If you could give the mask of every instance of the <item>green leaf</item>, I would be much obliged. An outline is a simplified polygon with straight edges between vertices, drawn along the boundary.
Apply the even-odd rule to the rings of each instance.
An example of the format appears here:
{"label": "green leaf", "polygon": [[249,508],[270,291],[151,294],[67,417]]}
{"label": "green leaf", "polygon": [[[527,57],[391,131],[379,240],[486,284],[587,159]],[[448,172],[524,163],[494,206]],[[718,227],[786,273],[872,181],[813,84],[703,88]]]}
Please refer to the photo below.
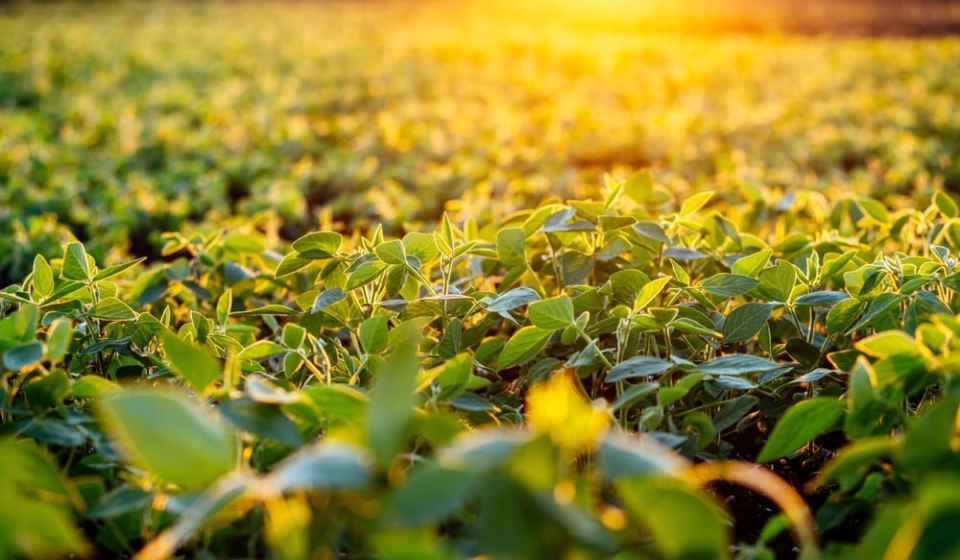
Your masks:
{"label": "green leaf", "polygon": [[680,214],[681,217],[686,217],[692,214],[704,206],[715,193],[712,191],[705,191],[703,192],[697,193],[685,199],[681,207]]}
{"label": "green leaf", "polygon": [[499,369],[504,369],[525,363],[533,358],[543,349],[553,332],[553,329],[543,329],[533,326],[527,326],[517,331],[506,343],[499,357],[498,364]]}
{"label": "green leaf", "polygon": [[402,242],[406,254],[414,257],[419,260],[421,264],[425,265],[438,256],[439,250],[433,234],[417,232],[410,232],[404,236]]}
{"label": "green leaf", "polygon": [[944,216],[948,218],[956,218],[960,213],[957,203],[947,194],[941,190],[937,189],[933,196],[933,202]]}
{"label": "green leaf", "polygon": [[381,275],[388,265],[383,262],[377,261],[370,261],[360,264],[349,276],[345,288],[348,291],[358,288],[374,280]]}
{"label": "green leaf", "polygon": [[201,392],[212,382],[220,377],[223,372],[223,367],[219,361],[204,351],[182,340],[172,333],[165,333],[162,337],[162,342],[166,357],[170,361],[171,369],[186,380],[196,391]]}
{"label": "green leaf", "polygon": [[315,313],[346,299],[348,296],[340,287],[335,287],[319,293],[316,298],[311,309],[311,313]]}
{"label": "green leaf", "polygon": [[654,189],[655,185],[652,176],[648,170],[641,170],[631,175],[624,183],[624,191],[632,200],[638,204],[645,204],[650,201],[654,193]]}
{"label": "green leaf", "polygon": [[3,352],[2,360],[5,367],[10,371],[18,371],[22,369],[38,363],[44,358],[44,348],[42,343],[38,342],[29,342],[11,348]]}
{"label": "green leaf", "polygon": [[368,354],[379,354],[388,348],[388,320],[386,315],[376,315],[362,322],[357,332],[363,350]]}
{"label": "green leaf", "polygon": [[442,520],[456,512],[474,492],[479,479],[476,473],[464,470],[446,468],[433,464],[427,464],[414,469],[403,485],[392,494],[385,504],[387,521],[408,525],[419,525]]}
{"label": "green leaf", "polygon": [[70,243],[65,247],[61,275],[64,279],[80,281],[90,281],[91,277],[89,265],[84,247],[81,243]]}
{"label": "green leaf", "polygon": [[527,311],[530,322],[535,326],[542,329],[558,329],[567,327],[574,324],[574,309],[572,300],[568,295],[563,294],[556,297],[532,303],[529,305]]}
{"label": "green leaf", "polygon": [[[317,260],[330,258],[336,255],[342,244],[342,237],[339,233],[331,232],[317,232],[308,234],[298,239],[292,244],[292,248],[298,253],[298,258],[305,259]],[[280,276],[279,271],[277,276]]]}
{"label": "green leaf", "polygon": [[610,406],[610,411],[614,412],[629,406],[635,402],[658,389],[661,385],[656,382],[646,382],[630,386],[618,396],[618,397]]}
{"label": "green leaf", "polygon": [[24,304],[21,309],[0,320],[0,343],[4,343],[0,347],[2,349],[11,342],[30,342],[35,340],[38,325],[39,315],[37,306]]}
{"label": "green leaf", "polygon": [[366,451],[341,443],[327,440],[319,444],[308,447],[286,459],[263,479],[267,488],[275,488],[279,495],[305,491],[359,489],[367,486],[371,481],[371,461]]}
{"label": "green leaf", "polygon": [[818,436],[837,426],[843,414],[844,408],[844,403],[836,398],[821,397],[803,401],[788,409],[784,415],[779,419],[757,459],[761,463],[766,463],[786,456],[808,443]]}
{"label": "green leaf", "polygon": [[74,398],[88,398],[97,397],[117,392],[121,390],[120,386],[105,378],[97,375],[84,375],[75,381],[71,387]]}
{"label": "green leaf", "polygon": [[486,303],[488,312],[506,312],[542,299],[538,293],[530,287],[519,287],[499,295],[495,298]]}
{"label": "green leaf", "polygon": [[847,335],[851,334],[862,328],[870,326],[872,322],[884,314],[892,310],[902,301],[908,296],[888,292],[884,292],[877,296],[868,306],[862,318],[845,331]]}
{"label": "green leaf", "polygon": [[230,314],[232,310],[233,300],[233,294],[231,289],[226,289],[222,294],[218,300],[216,309],[217,323],[222,326],[226,326]]}
{"label": "green leaf", "polygon": [[657,395],[658,404],[662,406],[669,406],[685,396],[702,381],[705,376],[703,373],[688,373],[671,387],[661,387]]}
{"label": "green leaf", "polygon": [[639,235],[644,238],[652,240],[660,244],[665,245],[670,244],[670,240],[659,223],[652,221],[643,221],[633,225],[632,230]]}
{"label": "green leaf", "polygon": [[773,252],[772,249],[766,249],[740,258],[732,265],[732,273],[755,278],[756,278],[769,262],[771,256]]}
{"label": "green leaf", "polygon": [[404,340],[396,351],[375,373],[376,383],[371,395],[370,405],[367,409],[367,422],[370,447],[374,452],[381,465],[390,465],[406,442],[408,430],[414,416],[416,382],[418,370],[413,340]]}
{"label": "green leaf", "polygon": [[865,304],[858,300],[854,299],[848,299],[838,303],[831,308],[827,315],[826,321],[827,331],[828,335],[835,335],[843,332],[851,326],[859,315]]}
{"label": "green leaf", "polygon": [[861,197],[858,202],[862,209],[874,219],[882,224],[886,224],[890,222],[889,213],[881,202],[871,198]]}
{"label": "green leaf", "polygon": [[94,276],[93,281],[96,282],[108,279],[118,275],[131,268],[145,261],[145,257],[115,265],[103,269]]}
{"label": "green leaf", "polygon": [[92,317],[105,320],[116,321],[128,321],[137,319],[137,313],[126,304],[114,297],[107,297],[99,301],[90,309],[89,314]]}
{"label": "green leaf", "polygon": [[62,368],[55,368],[45,375],[32,377],[30,381],[23,387],[32,408],[37,409],[48,409],[59,405],[70,393],[71,379]]}
{"label": "green leaf", "polygon": [[236,355],[238,359],[242,359],[255,360],[265,358],[285,352],[286,348],[275,342],[268,340],[260,340],[246,347]]}
{"label": "green leaf", "polygon": [[732,354],[734,355],[723,356],[710,362],[705,362],[696,366],[696,370],[706,374],[717,375],[740,375],[748,373],[763,372],[771,371],[783,367],[789,367],[789,364],[781,364],[756,356],[748,354]]}
{"label": "green leaf", "polygon": [[26,440],[5,438],[0,441],[0,493],[3,497],[3,506],[0,510],[0,558],[64,558],[89,552],[72,516],[71,494],[77,492],[63,480],[51,461],[35,443]]}
{"label": "green leaf", "polygon": [[629,435],[623,432],[610,431],[604,438],[599,451],[599,457],[604,476],[608,479],[619,479],[625,477],[679,476],[687,467],[685,460],[671,449],[647,436],[636,434]]}
{"label": "green leaf", "polygon": [[901,355],[915,356],[920,354],[920,347],[917,341],[906,333],[901,331],[885,331],[863,339],[855,344],[855,348],[861,352],[875,358],[884,358]]}
{"label": "green leaf", "polygon": [[46,297],[53,293],[55,286],[54,276],[52,269],[42,254],[37,254],[34,260],[33,269],[33,284],[35,289],[42,297]]}
{"label": "green leaf", "polygon": [[759,402],[758,398],[751,395],[743,395],[724,405],[720,410],[713,418],[713,428],[719,433],[734,425],[742,418]]}
{"label": "green leaf", "polygon": [[104,399],[100,406],[101,418],[107,434],[124,449],[133,462],[165,481],[189,488],[205,487],[232,470],[237,462],[236,436],[197,402],[182,395],[141,389],[112,394]]}
{"label": "green leaf", "polygon": [[247,396],[222,402],[217,407],[217,411],[236,427],[264,439],[274,440],[292,447],[298,447],[303,444],[303,440],[297,427],[291,419],[284,414],[278,405],[257,402]]}
{"label": "green leaf", "polygon": [[744,294],[750,291],[760,284],[759,280],[744,275],[720,273],[707,278],[700,283],[699,287],[713,294],[725,297],[733,297]]}
{"label": "green leaf", "polygon": [[331,385],[317,385],[303,390],[302,394],[316,403],[324,417],[330,422],[352,422],[360,419],[365,411],[369,400],[366,394],[351,386],[339,384]]}
{"label": "green leaf", "polygon": [[525,234],[523,228],[506,228],[499,231],[497,235],[496,245],[498,258],[502,264],[508,268],[526,265],[525,248]]}
{"label": "green leaf", "polygon": [[649,277],[645,274],[638,270],[632,269],[626,269],[614,273],[610,275],[608,282],[614,298],[621,303],[627,305],[633,305],[642,286],[646,284],[650,281]]}
{"label": "green leaf", "polygon": [[304,258],[295,252],[292,252],[283,258],[274,273],[274,278],[281,278],[295,273],[307,267],[313,262],[312,259]]}
{"label": "green leaf", "polygon": [[841,302],[850,298],[849,294],[844,292],[830,291],[819,291],[805,294],[797,298],[794,303],[798,306],[804,306],[829,307]]}
{"label": "green leaf", "polygon": [[234,316],[276,316],[299,315],[300,313],[296,310],[283,305],[275,304],[270,304],[257,308],[230,313]]}
{"label": "green leaf", "polygon": [[622,499],[626,509],[650,531],[654,545],[664,558],[707,560],[724,560],[729,558],[725,516],[704,492],[690,488],[679,479],[664,477],[645,477],[618,481],[616,485],[617,495]]}
{"label": "green leaf", "polygon": [[664,288],[671,281],[670,277],[665,276],[650,281],[641,287],[633,303],[634,311],[639,311],[647,307],[657,297],[658,297]]}
{"label": "green leaf", "polygon": [[375,249],[376,255],[385,263],[395,265],[403,265],[407,264],[405,251],[403,243],[399,240],[392,240],[378,245]]}
{"label": "green leaf", "polygon": [[449,400],[457,397],[465,390],[473,372],[473,357],[468,353],[464,352],[447,361],[443,366],[437,378],[437,382],[441,390],[437,398],[441,400]]}
{"label": "green leaf", "polygon": [[749,302],[736,307],[726,318],[723,325],[722,332],[724,341],[733,343],[742,342],[750,339],[758,333],[770,317],[775,304]]}
{"label": "green leaf", "polygon": [[666,371],[673,366],[671,362],[652,356],[635,356],[617,364],[610,370],[605,379],[605,382],[609,383],[637,377],[643,377],[663,374]]}
{"label": "green leaf", "polygon": [[774,267],[766,268],[759,273],[758,278],[761,284],[755,289],[759,296],[770,301],[786,303],[790,301],[790,297],[796,282],[797,274],[797,269],[787,261],[781,260]]}

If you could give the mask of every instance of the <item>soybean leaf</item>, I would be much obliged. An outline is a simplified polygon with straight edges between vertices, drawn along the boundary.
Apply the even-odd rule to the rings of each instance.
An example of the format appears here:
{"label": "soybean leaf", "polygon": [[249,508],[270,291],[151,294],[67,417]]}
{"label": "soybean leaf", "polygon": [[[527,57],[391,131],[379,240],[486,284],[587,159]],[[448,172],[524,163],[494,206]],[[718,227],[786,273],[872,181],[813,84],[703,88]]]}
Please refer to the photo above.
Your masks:
{"label": "soybean leaf", "polygon": [[61,277],[68,280],[85,281],[89,281],[91,277],[89,265],[84,247],[81,243],[69,243],[65,248],[61,273]]}
{"label": "soybean leaf", "polygon": [[870,326],[873,321],[885,313],[891,310],[908,296],[886,292],[877,296],[868,306],[863,316],[860,320],[846,330],[845,334],[851,334],[864,327]]}
{"label": "soybean leaf", "polygon": [[535,326],[542,329],[558,329],[567,327],[574,324],[574,309],[572,300],[568,295],[563,294],[556,297],[532,303],[528,306],[527,313],[531,323]]}
{"label": "soybean leaf", "polygon": [[734,425],[742,418],[759,402],[758,398],[751,395],[743,395],[724,405],[717,414],[713,417],[713,425],[716,432],[721,432]]}
{"label": "soybean leaf", "polygon": [[[656,547],[665,558],[684,558],[708,560],[721,560],[729,558],[724,515],[702,491],[692,489],[679,479],[667,477],[638,477],[619,481],[616,485],[617,492],[629,512],[643,523],[651,531]],[[690,527],[696,527],[697,531],[691,531]],[[658,504],[652,509],[649,504]]]}
{"label": "soybean leaf", "polygon": [[732,265],[732,273],[747,276],[752,278],[756,278],[762,270],[766,267],[773,252],[772,249],[766,249],[740,258]]}
{"label": "soybean leaf", "polygon": [[230,315],[237,316],[276,316],[299,315],[300,313],[294,309],[278,304],[270,304],[257,308],[234,312]]}
{"label": "soybean leaf", "polygon": [[672,366],[671,362],[652,356],[635,356],[617,364],[610,370],[605,379],[606,383],[611,383],[625,379],[649,376],[662,374]]}
{"label": "soybean leaf", "polygon": [[190,488],[205,487],[234,468],[236,461],[235,435],[197,403],[184,395],[144,390],[128,390],[110,395],[103,400],[100,406],[102,422],[112,440],[120,445],[131,461],[165,481]]}
{"label": "soybean leaf", "polygon": [[413,342],[405,339],[386,363],[375,372],[376,384],[372,392],[370,405],[367,409],[367,426],[370,447],[382,465],[389,465],[404,445],[410,424],[414,416],[416,381],[418,371]]}
{"label": "soybean leaf", "polygon": [[334,232],[314,232],[306,235],[298,239],[292,244],[292,248],[297,252],[300,259],[326,259],[335,256],[342,244],[342,236]]}
{"label": "soybean leaf", "polygon": [[750,339],[758,333],[769,319],[775,304],[750,302],[736,307],[724,320],[722,331],[724,341],[733,343],[742,342]]}
{"label": "soybean leaf", "polygon": [[285,352],[287,350],[278,343],[268,340],[260,340],[246,347],[236,355],[238,359],[244,359],[255,360],[264,358]]}
{"label": "soybean leaf", "polygon": [[297,272],[307,267],[312,263],[312,259],[305,258],[301,256],[296,252],[292,252],[284,257],[281,261],[274,273],[275,278],[281,278]]}
{"label": "soybean leaf", "polygon": [[729,274],[721,273],[707,278],[701,282],[699,286],[703,289],[713,294],[725,297],[733,297],[747,293],[759,285],[760,281],[752,277],[736,274]]}
{"label": "soybean leaf", "polygon": [[292,447],[298,447],[303,444],[303,440],[297,427],[291,419],[284,414],[279,406],[255,401],[247,396],[235,399],[230,399],[220,403],[217,409],[230,423],[240,429],[253,434],[261,438],[274,440]]}
{"label": "soybean leaf", "polygon": [[439,250],[433,234],[418,232],[410,232],[403,237],[402,241],[406,254],[414,257],[422,264],[426,264],[433,260],[439,254]]}
{"label": "soybean leaf", "polygon": [[114,297],[103,298],[90,309],[89,314],[92,317],[106,320],[117,321],[127,321],[137,319],[137,313],[126,304]]}
{"label": "soybean leaf", "polygon": [[813,399],[802,401],[788,409],[786,413],[779,419],[757,459],[761,463],[765,463],[787,456],[820,435],[837,426],[843,414],[844,408],[844,403],[836,398],[819,397]]}
{"label": "soybean leaf", "polygon": [[366,451],[338,442],[324,442],[309,447],[284,460],[273,472],[264,479],[267,488],[275,488],[282,493],[289,493],[301,491],[319,490],[357,489],[367,486],[371,480],[371,461]]}
{"label": "soybean leaf", "polygon": [[638,311],[643,309],[647,306],[662,292],[663,288],[669,284],[671,278],[666,276],[649,281],[639,291],[633,304],[634,310]]}
{"label": "soybean leaf", "polygon": [[347,298],[347,294],[340,287],[335,287],[319,293],[317,296],[311,309],[313,313],[320,311]]}
{"label": "soybean leaf", "polygon": [[105,268],[96,274],[93,279],[94,282],[105,280],[118,275],[127,270],[141,263],[147,259],[144,257],[138,259],[115,265]]}
{"label": "soybean leaf", "polygon": [[404,265],[407,263],[405,250],[403,244],[400,240],[391,240],[377,246],[375,250],[376,255],[385,263],[393,265]]}
{"label": "soybean leaf", "polygon": [[646,382],[630,386],[625,390],[620,395],[610,406],[611,413],[629,406],[635,402],[658,389],[661,385],[656,382]]}
{"label": "soybean leaf", "polygon": [[40,362],[44,356],[44,348],[42,343],[38,342],[29,342],[14,347],[4,351],[2,360],[5,367],[11,371],[17,371]]}
{"label": "soybean leaf", "polygon": [[525,250],[525,234],[523,228],[506,228],[499,231],[497,235],[496,245],[498,257],[503,265],[509,268],[520,266],[526,264]]}
{"label": "soybean leaf", "polygon": [[433,464],[428,464],[415,469],[405,482],[386,502],[386,519],[408,525],[419,525],[429,522],[442,520],[459,509],[474,491],[479,479],[476,473],[466,470],[446,468]]}
{"label": "soybean leaf", "polygon": [[795,300],[795,304],[799,306],[821,306],[828,307],[850,298],[849,294],[844,292],[830,291],[819,291],[805,294],[799,297]]}
{"label": "soybean leaf", "polygon": [[362,322],[357,332],[362,347],[365,352],[369,354],[379,354],[388,348],[388,321],[386,315],[376,315]]}
{"label": "soybean leaf", "polygon": [[55,287],[55,282],[52,269],[42,254],[37,254],[34,260],[33,271],[33,285],[37,292],[43,297],[49,296],[53,291]]}
{"label": "soybean leaf", "polygon": [[487,310],[493,312],[506,312],[531,303],[542,300],[540,296],[534,289],[527,287],[519,287],[501,294],[487,304]]}
{"label": "soybean leaf", "polygon": [[757,294],[766,300],[778,302],[788,302],[795,284],[797,275],[797,269],[787,261],[781,260],[773,267],[763,269],[759,274],[760,285],[755,288]]}
{"label": "soybean leaf", "polygon": [[163,347],[167,358],[170,362],[171,369],[190,383],[196,391],[201,392],[212,382],[221,376],[223,369],[219,361],[204,351],[182,340],[171,333],[165,333],[162,338]]}
{"label": "soybean leaf", "polygon": [[696,370],[703,373],[715,375],[739,375],[749,373],[770,371],[785,366],[757,356],[746,354],[733,354],[735,355],[724,356],[709,362],[702,363],[696,366]]}
{"label": "soybean leaf", "polygon": [[863,339],[855,344],[855,348],[863,353],[876,358],[886,358],[890,356],[905,355],[918,355],[920,351],[917,341],[906,333],[901,331],[885,331]]}
{"label": "soybean leaf", "polygon": [[499,357],[498,364],[499,369],[504,369],[527,362],[539,353],[546,344],[554,329],[544,329],[534,326],[527,326],[514,333],[504,346]]}

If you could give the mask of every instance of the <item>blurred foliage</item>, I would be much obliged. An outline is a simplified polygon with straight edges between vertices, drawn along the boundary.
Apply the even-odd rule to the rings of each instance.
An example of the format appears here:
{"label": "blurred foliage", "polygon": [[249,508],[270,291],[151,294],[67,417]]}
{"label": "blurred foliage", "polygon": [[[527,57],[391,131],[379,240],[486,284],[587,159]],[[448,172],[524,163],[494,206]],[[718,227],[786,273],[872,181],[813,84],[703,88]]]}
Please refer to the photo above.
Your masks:
{"label": "blurred foliage", "polygon": [[[548,195],[577,198],[595,196],[603,172],[622,178],[639,168],[649,168],[679,202],[706,185],[729,202],[776,208],[780,200],[807,190],[832,200],[839,193],[869,194],[896,206],[913,193],[928,197],[937,186],[958,189],[960,137],[953,114],[957,96],[958,46],[954,39],[888,41],[771,35],[686,34],[664,3],[650,3],[665,13],[611,3],[583,13],[565,5],[449,4],[425,3],[241,4],[130,4],[21,6],[0,14],[0,230],[14,232],[0,241],[0,278],[11,281],[25,274],[36,251],[53,258],[46,239],[79,238],[98,259],[118,249],[156,258],[160,234],[192,223],[221,222],[234,215],[265,222],[262,226],[289,241],[317,227],[350,228],[380,223],[393,234],[432,225],[445,209],[459,220],[470,214],[485,222],[540,203]],[[694,7],[679,13],[720,18],[723,8]],[[822,218],[820,197],[797,201]],[[636,32],[659,22],[667,34]]]}

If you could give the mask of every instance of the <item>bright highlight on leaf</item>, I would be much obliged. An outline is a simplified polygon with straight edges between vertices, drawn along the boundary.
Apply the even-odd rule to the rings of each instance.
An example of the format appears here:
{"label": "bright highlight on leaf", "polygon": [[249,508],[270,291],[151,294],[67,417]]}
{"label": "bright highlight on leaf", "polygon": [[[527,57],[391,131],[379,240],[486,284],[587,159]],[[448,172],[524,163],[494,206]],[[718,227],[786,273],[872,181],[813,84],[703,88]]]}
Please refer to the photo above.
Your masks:
{"label": "bright highlight on leaf", "polygon": [[577,389],[575,383],[569,374],[555,374],[547,381],[531,388],[526,404],[527,421],[533,429],[540,433],[548,434],[556,445],[568,452],[575,453],[584,451],[596,444],[609,425],[609,417],[605,409],[596,408],[587,401]]}

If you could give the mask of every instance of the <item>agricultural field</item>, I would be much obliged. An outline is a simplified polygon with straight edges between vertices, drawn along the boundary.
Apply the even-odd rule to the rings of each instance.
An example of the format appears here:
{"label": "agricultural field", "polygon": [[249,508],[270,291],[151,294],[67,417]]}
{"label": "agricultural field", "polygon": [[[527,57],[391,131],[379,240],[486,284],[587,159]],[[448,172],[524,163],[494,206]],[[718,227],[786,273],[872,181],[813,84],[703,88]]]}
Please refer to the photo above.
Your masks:
{"label": "agricultural field", "polygon": [[951,560],[960,557],[960,81],[960,8],[952,2],[706,2],[526,2],[344,0],[312,3],[0,3],[0,504],[0,558],[281,559]]}

